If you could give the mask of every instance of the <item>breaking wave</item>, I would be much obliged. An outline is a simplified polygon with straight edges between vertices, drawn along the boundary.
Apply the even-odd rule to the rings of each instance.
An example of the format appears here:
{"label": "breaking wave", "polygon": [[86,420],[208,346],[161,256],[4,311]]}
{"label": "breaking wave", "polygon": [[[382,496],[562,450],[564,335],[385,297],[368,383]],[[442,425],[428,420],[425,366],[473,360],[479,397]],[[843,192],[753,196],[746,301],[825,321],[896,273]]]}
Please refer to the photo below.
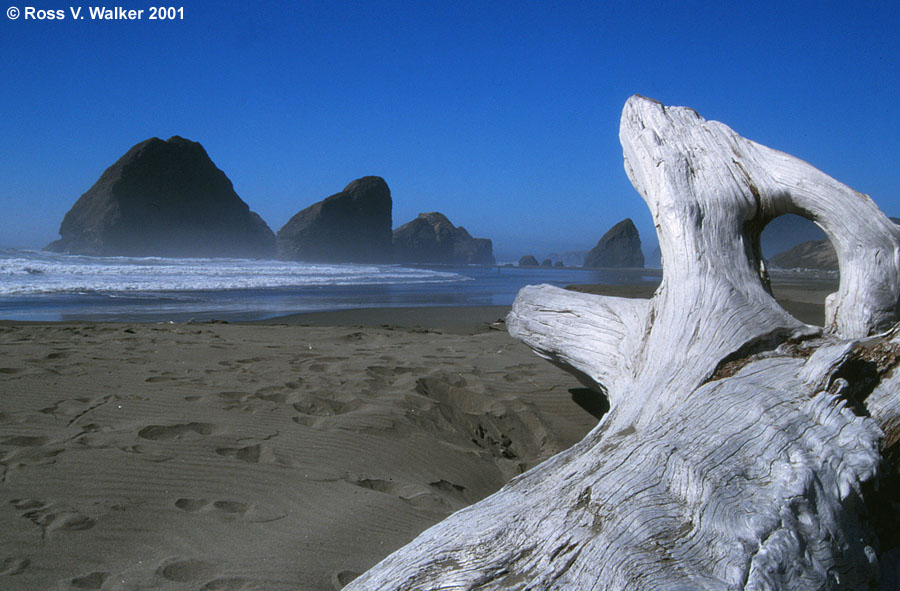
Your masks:
{"label": "breaking wave", "polygon": [[106,294],[148,292],[218,291],[295,287],[436,284],[468,281],[472,279],[456,273],[388,265],[318,264],[266,260],[134,257],[91,257],[56,254],[36,251],[4,250],[0,252],[0,295],[28,295],[66,293],[101,293]]}

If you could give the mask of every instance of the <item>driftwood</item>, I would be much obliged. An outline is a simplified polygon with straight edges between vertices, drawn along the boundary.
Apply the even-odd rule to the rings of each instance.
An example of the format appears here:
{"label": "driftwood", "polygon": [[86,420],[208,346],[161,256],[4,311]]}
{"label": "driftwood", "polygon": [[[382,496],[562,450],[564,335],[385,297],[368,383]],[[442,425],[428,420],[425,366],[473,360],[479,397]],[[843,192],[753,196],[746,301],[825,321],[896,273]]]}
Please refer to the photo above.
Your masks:
{"label": "driftwood", "polygon": [[[895,328],[900,290],[900,233],[870,200],[800,160],[745,139],[721,123],[705,120],[691,109],[668,107],[636,95],[625,104],[620,131],[627,174],[652,210],[665,266],[662,284],[651,301],[578,294],[543,285],[522,289],[508,318],[509,332],[610,400],[611,410],[580,443],[509,482],[502,490],[429,529],[346,587],[350,590],[701,589],[899,589],[897,574],[896,474],[887,463],[899,438],[900,330]],[[772,298],[758,240],[766,223],[784,213],[800,214],[821,226],[836,248],[840,263],[840,290],[828,297],[825,328],[807,326],[787,314]]]}

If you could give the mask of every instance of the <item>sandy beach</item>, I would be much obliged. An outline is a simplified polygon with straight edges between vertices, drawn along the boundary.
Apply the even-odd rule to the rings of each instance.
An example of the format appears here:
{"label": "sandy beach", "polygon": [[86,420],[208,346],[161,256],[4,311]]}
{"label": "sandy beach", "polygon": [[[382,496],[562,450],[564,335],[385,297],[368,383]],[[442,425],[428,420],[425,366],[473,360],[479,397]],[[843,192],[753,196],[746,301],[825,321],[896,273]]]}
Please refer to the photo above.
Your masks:
{"label": "sandy beach", "polygon": [[129,589],[335,590],[444,516],[495,491],[510,478],[580,439],[597,421],[573,397],[589,408],[579,384],[511,339],[501,323],[506,307],[348,312],[286,318],[267,324],[219,324],[7,323],[0,326],[0,531],[0,586],[4,589]]}
{"label": "sandy beach", "polygon": [[[37,591],[85,589],[336,590],[432,524],[495,491],[509,479],[579,440],[599,420],[603,403],[570,376],[541,359],[507,335],[503,321],[507,307],[374,309],[299,315],[253,324],[0,323],[0,518],[0,588]],[[782,285],[782,296],[815,317],[829,286]],[[585,287],[581,290],[647,297],[647,289]]]}

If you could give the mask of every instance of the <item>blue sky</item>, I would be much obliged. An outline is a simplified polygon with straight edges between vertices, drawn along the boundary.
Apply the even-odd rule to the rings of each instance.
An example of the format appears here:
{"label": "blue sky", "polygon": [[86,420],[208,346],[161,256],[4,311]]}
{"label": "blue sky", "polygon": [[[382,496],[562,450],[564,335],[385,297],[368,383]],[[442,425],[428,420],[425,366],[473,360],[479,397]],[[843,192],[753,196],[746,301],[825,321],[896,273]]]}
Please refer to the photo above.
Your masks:
{"label": "blue sky", "polygon": [[[872,197],[889,216],[900,213],[900,2],[476,2],[435,0],[414,2],[188,2],[182,20],[117,22],[8,20],[0,23],[0,246],[39,247],[55,239],[62,216],[103,171],[133,145],[149,137],[180,135],[202,143],[215,163],[230,177],[238,194],[277,231],[294,213],[365,175],[382,175],[392,189],[395,228],[424,211],[440,211],[476,236],[493,238],[498,259],[590,248],[609,227],[626,216],[635,219],[645,243],[655,243],[649,212],[624,175],[618,135],[618,118],[626,98],[636,92],[672,105],[687,105],[754,140],[797,156]],[[9,6],[68,10],[69,4],[7,0]],[[151,3],[121,2],[121,6],[147,9]]]}

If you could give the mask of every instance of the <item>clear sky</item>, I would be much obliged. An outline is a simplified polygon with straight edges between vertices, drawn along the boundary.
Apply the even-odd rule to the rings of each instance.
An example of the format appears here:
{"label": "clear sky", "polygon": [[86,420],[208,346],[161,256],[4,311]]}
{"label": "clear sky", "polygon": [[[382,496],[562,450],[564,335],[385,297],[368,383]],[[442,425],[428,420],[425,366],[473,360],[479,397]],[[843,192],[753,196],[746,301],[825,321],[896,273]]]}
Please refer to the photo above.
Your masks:
{"label": "clear sky", "polygon": [[147,138],[179,135],[202,143],[216,165],[230,177],[238,194],[277,231],[294,213],[365,175],[382,175],[391,187],[395,228],[424,211],[440,211],[478,237],[493,238],[498,260],[514,260],[523,254],[588,249],[617,221],[632,216],[650,249],[656,243],[648,211],[624,174],[617,127],[624,100],[636,92],[672,105],[687,105],[754,140],[800,157],[874,199],[888,215],[900,215],[900,2],[593,2],[420,0],[407,2],[187,2],[183,21],[147,21],[148,2],[119,2],[121,6],[146,10],[141,21],[72,20],[68,5],[49,0],[7,0],[5,5],[67,11],[65,20],[43,21],[1,18],[0,37],[0,246],[37,247],[53,241],[66,210],[131,146]]}

